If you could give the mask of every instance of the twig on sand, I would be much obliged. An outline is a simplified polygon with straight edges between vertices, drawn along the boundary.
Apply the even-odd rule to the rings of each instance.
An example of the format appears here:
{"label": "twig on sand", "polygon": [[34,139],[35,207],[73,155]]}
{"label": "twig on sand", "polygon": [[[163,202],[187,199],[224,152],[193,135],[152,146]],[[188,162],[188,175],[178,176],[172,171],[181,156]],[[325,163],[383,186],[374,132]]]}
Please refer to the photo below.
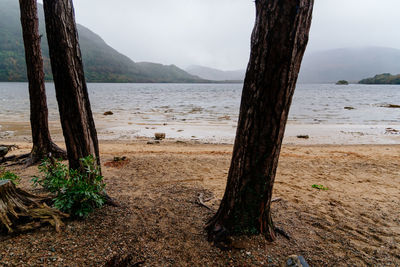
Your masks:
{"label": "twig on sand", "polygon": [[200,193],[196,202],[196,204],[197,204],[206,208],[210,210],[213,210],[210,207],[205,204],[205,202],[210,201],[212,198],[213,200],[213,197],[209,198],[206,200],[204,200],[204,194],[202,193]]}
{"label": "twig on sand", "polygon": [[282,198],[280,197],[278,197],[273,199],[272,198],[271,202],[278,202],[282,200]]}
{"label": "twig on sand", "polygon": [[289,240],[291,239],[290,235],[283,229],[278,227],[275,227],[275,232],[283,236],[284,237]]}

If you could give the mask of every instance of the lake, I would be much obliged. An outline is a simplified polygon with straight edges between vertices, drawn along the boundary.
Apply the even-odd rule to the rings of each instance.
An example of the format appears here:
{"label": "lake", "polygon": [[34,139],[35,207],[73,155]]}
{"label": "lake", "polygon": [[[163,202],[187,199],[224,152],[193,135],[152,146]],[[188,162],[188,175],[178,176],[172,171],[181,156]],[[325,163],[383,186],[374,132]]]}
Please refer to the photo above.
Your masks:
{"label": "lake", "polygon": [[[100,139],[129,139],[153,136],[155,131],[167,133],[167,137],[178,139],[190,139],[211,142],[232,143],[235,134],[241,94],[242,84],[93,84],[88,84],[91,103],[99,133]],[[400,130],[400,109],[382,107],[388,104],[400,104],[400,85],[354,85],[340,86],[332,84],[298,84],[291,107],[285,140],[289,143],[395,143],[399,141],[397,132],[388,129]],[[27,83],[0,83],[0,126],[13,122],[29,124],[29,99]],[[46,83],[48,98],[49,120],[55,122],[59,120],[53,83]],[[309,134],[310,140],[296,140],[298,134]],[[113,116],[102,115],[107,111],[113,111]]]}

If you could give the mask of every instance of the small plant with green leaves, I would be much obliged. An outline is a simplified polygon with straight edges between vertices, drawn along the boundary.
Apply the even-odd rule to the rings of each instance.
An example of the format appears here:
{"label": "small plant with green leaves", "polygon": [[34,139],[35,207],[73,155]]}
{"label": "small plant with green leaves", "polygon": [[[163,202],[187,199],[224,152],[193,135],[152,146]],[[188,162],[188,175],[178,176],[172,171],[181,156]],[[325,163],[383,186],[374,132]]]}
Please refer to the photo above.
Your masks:
{"label": "small plant with green leaves", "polygon": [[88,157],[81,159],[83,169],[79,170],[68,169],[67,166],[59,161],[50,160],[46,159],[39,168],[44,175],[43,177],[35,177],[33,181],[35,185],[41,185],[51,192],[56,194],[54,201],[54,207],[63,212],[68,213],[73,217],[84,218],[86,217],[97,208],[99,208],[105,203],[104,194],[105,185],[99,169],[93,156],[88,156]]}
{"label": "small plant with green leaves", "polygon": [[0,180],[9,180],[16,185],[20,182],[21,178],[17,175],[14,173],[9,171],[5,171],[4,167],[3,169],[0,169]]}
{"label": "small plant with green leaves", "polygon": [[68,177],[68,167],[59,160],[56,160],[52,158],[45,158],[42,162],[38,167],[39,171],[43,176],[35,176],[32,180],[35,186],[39,185],[48,191],[52,193],[58,193],[65,183],[65,181]]}
{"label": "small plant with green leaves", "polygon": [[320,190],[328,190],[328,188],[323,185],[313,184],[312,187],[313,188]]}

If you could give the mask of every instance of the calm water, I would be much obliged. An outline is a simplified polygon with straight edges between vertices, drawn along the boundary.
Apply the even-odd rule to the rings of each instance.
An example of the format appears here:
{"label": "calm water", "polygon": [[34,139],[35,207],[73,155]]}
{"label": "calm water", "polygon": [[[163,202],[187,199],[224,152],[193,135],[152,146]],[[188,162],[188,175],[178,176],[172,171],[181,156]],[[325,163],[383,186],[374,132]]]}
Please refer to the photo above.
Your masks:
{"label": "calm water", "polygon": [[[163,123],[174,122],[195,123],[200,122],[211,123],[224,121],[234,126],[237,121],[242,85],[238,84],[88,84],[93,112],[98,117],[106,111],[111,110],[115,113],[114,120],[123,120],[146,123]],[[295,124],[354,124],[361,125],[400,124],[400,109],[379,107],[385,104],[400,104],[400,86],[383,85],[357,85],[339,86],[328,84],[298,84],[294,98],[288,123]],[[27,83],[0,83],[0,121],[29,121],[29,103]],[[47,84],[48,101],[50,120],[58,120],[58,113],[53,84]],[[351,106],[352,110],[343,109]]]}

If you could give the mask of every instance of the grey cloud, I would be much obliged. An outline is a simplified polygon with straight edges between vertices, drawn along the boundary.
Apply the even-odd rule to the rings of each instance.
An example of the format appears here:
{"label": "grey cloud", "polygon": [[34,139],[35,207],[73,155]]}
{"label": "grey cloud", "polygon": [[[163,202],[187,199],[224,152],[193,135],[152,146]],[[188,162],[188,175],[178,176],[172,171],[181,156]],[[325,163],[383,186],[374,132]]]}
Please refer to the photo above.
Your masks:
{"label": "grey cloud", "polygon": [[[108,44],[130,57],[135,61],[149,61],[167,64],[175,64],[183,67],[194,64],[226,69],[237,69],[244,68],[248,61],[250,42],[250,36],[254,21],[254,2],[249,0],[98,0],[74,0],[77,21],[102,36]],[[315,0],[314,16],[308,51],[354,46],[383,46],[400,48],[400,38],[397,32],[397,28],[400,23],[400,17],[397,13],[400,8],[400,0]]]}

